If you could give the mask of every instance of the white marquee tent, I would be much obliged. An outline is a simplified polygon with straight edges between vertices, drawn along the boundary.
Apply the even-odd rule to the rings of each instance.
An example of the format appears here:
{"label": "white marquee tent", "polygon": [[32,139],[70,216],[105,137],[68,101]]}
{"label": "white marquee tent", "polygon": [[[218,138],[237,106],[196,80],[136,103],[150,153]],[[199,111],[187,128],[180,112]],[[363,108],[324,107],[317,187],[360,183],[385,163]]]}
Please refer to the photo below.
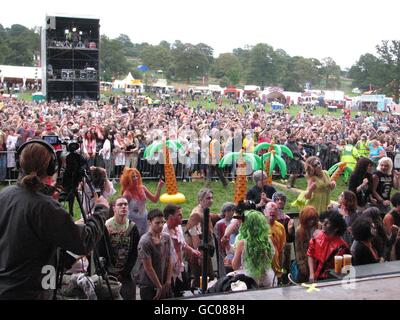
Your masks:
{"label": "white marquee tent", "polygon": [[0,65],[0,78],[1,82],[7,81],[7,79],[18,79],[22,80],[24,87],[25,85],[27,80],[35,80],[33,81],[39,80],[37,81],[42,80],[42,69],[39,67],[14,66],[7,65]]}

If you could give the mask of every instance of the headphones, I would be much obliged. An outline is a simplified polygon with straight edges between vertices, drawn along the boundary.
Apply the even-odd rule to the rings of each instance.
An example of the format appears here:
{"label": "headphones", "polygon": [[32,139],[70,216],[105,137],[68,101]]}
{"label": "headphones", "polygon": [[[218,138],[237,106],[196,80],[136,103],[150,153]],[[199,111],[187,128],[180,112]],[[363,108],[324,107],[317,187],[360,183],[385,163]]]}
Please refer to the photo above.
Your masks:
{"label": "headphones", "polygon": [[17,170],[21,170],[20,163],[20,157],[23,150],[27,145],[31,144],[36,143],[40,144],[46,148],[52,156],[48,166],[46,172],[48,176],[52,176],[57,170],[57,166],[58,162],[57,161],[57,157],[56,153],[54,149],[50,144],[43,140],[36,139],[32,139],[24,143],[17,149],[16,156],[16,166]]}

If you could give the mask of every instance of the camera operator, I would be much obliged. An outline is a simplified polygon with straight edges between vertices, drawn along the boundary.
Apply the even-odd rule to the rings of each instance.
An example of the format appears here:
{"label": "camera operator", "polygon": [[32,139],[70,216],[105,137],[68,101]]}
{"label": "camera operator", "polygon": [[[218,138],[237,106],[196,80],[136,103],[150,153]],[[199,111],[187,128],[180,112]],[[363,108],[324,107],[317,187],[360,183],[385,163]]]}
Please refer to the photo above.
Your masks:
{"label": "camera operator", "polygon": [[44,187],[44,181],[56,171],[56,157],[53,147],[42,140],[31,140],[21,146],[17,154],[19,158],[18,166],[21,172],[17,185],[8,187],[0,193],[0,223],[2,230],[0,237],[0,299],[48,299],[50,292],[43,288],[44,275],[48,277],[48,272],[43,272],[43,267],[53,264],[57,247],[69,250],[79,255],[85,255],[92,249],[103,235],[105,218],[108,212],[108,202],[102,197],[95,199],[96,207],[93,215],[87,219],[87,223],[83,225],[75,224],[70,214],[56,201],[40,192],[40,189]]}
{"label": "camera operator", "polygon": [[[90,171],[91,181],[95,190],[94,190],[97,194],[97,196],[103,196],[107,200],[116,193],[112,182],[108,179],[107,174],[105,169],[100,167],[91,166]],[[83,206],[87,213],[92,213],[94,209],[94,198],[90,198],[89,203],[87,197],[82,197],[83,202]],[[90,188],[86,182],[83,187],[84,193],[87,195],[92,195]]]}

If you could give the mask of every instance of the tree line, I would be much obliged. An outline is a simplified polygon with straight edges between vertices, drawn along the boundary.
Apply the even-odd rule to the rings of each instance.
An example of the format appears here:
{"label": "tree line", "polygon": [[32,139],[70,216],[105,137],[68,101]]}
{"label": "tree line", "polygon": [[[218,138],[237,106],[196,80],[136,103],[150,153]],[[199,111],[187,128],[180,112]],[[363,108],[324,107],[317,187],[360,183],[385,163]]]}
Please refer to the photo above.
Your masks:
{"label": "tree line", "polygon": [[[331,56],[321,60],[299,56],[291,56],[282,49],[274,49],[271,45],[264,43],[236,48],[231,52],[221,54],[215,59],[213,48],[204,43],[193,44],[189,43],[184,43],[178,40],[172,43],[163,40],[157,45],[146,43],[133,43],[127,34],[121,34],[116,38],[112,39],[102,34],[100,41],[100,67],[102,80],[107,81],[123,77],[130,71],[136,79],[147,76],[135,68],[140,64],[146,64],[152,71],[161,73],[168,79],[174,81],[183,81],[189,83],[194,80],[199,80],[204,77],[213,78],[222,86],[245,84],[253,84],[261,86],[280,86],[289,91],[302,91],[307,84],[312,88],[322,87],[328,89],[341,89],[341,76],[347,76],[353,80],[353,85],[363,90],[374,89],[378,91],[395,97],[398,102],[400,85],[400,41],[383,41],[377,45],[375,54],[369,53],[361,55],[359,59],[350,69],[344,72]],[[13,25],[9,28],[4,28],[0,23],[0,64],[34,66],[40,53],[40,27],[30,29],[18,24]]]}

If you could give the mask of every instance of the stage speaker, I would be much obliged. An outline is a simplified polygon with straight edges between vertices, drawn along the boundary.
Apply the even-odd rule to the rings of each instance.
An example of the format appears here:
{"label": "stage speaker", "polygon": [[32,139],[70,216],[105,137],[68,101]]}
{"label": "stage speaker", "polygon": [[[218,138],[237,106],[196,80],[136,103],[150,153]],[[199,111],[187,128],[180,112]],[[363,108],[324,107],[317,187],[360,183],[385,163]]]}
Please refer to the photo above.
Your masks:
{"label": "stage speaker", "polygon": [[86,68],[87,75],[87,79],[90,80],[96,80],[97,78],[97,71],[93,68]]}
{"label": "stage speaker", "polygon": [[87,71],[85,70],[80,70],[80,79],[82,80],[86,80],[87,78]]}
{"label": "stage speaker", "polygon": [[64,80],[71,80],[75,79],[75,73],[73,69],[62,69],[61,72],[61,79]]}
{"label": "stage speaker", "polygon": [[[100,88],[98,74],[98,70],[88,72],[84,66],[99,66],[99,54],[100,28],[99,19],[68,16],[47,15],[44,21],[44,25],[42,35],[42,56],[45,62],[44,70],[47,71],[47,65],[52,65],[54,77],[45,72],[46,78],[43,84],[43,92],[46,96],[48,101],[62,101],[66,99],[69,101],[74,101],[76,93],[83,99],[93,100],[97,101],[100,97]],[[73,34],[73,28],[76,28],[75,39],[66,40],[65,36],[65,29]],[[86,46],[81,48],[80,39]],[[81,40],[79,37],[79,31],[82,31]]]}

